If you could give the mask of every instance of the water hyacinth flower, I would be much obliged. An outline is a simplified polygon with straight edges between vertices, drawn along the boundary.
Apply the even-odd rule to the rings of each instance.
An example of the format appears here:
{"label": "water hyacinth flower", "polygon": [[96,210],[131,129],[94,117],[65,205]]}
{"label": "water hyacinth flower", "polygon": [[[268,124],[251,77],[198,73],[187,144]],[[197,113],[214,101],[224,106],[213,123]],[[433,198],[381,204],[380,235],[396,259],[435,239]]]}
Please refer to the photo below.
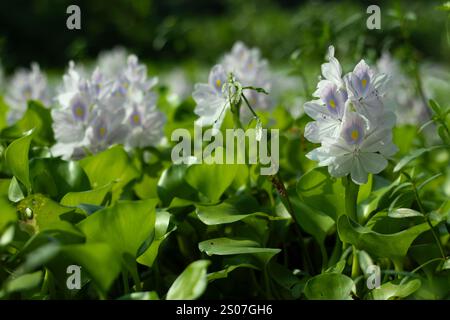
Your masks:
{"label": "water hyacinth flower", "polygon": [[[202,126],[212,125],[219,129],[227,110],[230,106],[228,88],[224,87],[230,74],[232,74],[235,80],[243,87],[263,88],[266,92],[271,89],[271,78],[268,69],[268,64],[266,60],[262,59],[259,50],[255,48],[251,49],[247,48],[241,41],[234,44],[230,53],[225,54],[220,63],[212,68],[209,75],[208,83],[196,84],[194,90],[193,97],[197,105],[194,112],[199,116],[197,123]],[[256,109],[269,110],[273,105],[266,94],[252,90],[246,90],[244,94],[251,105]],[[242,115],[244,119],[249,120],[250,115],[247,108],[242,108]]]}
{"label": "water hyacinth flower", "polygon": [[376,174],[381,172],[387,165],[387,159],[397,152],[397,148],[392,142],[392,135],[390,127],[379,127],[375,130],[369,131],[369,124],[366,118],[356,112],[348,111],[350,105],[347,105],[347,109],[338,138],[330,137],[323,138],[321,147],[315,149],[306,155],[310,159],[319,162],[319,166],[328,166],[329,173],[334,177],[342,177],[350,174],[352,180],[358,184],[363,184],[367,183],[368,173]]}
{"label": "water hyacinth flower", "polygon": [[389,72],[390,76],[389,87],[390,90],[386,92],[385,99],[385,106],[395,113],[399,124],[418,124],[423,123],[429,119],[429,115],[427,107],[420,98],[415,91],[416,86],[413,77],[406,75],[399,62],[391,56],[391,54],[385,51],[377,62],[377,70],[381,73],[385,73]]}
{"label": "water hyacinth flower", "polygon": [[196,124],[203,126],[213,125],[213,127],[218,129],[221,125],[226,112],[230,106],[228,93],[226,89],[227,78],[227,74],[222,65],[215,65],[211,70],[209,74],[208,83],[204,83],[196,84],[193,93],[193,98],[197,104],[194,112],[200,117],[196,120]]}
{"label": "water hyacinth flower", "polygon": [[39,100],[44,106],[48,106],[49,102],[49,96],[47,80],[46,76],[40,71],[40,66],[36,63],[32,63],[30,71],[22,69],[17,71],[13,76],[8,86],[8,93],[5,97],[5,102],[9,107],[9,111],[7,117],[7,121],[10,125],[21,119],[27,108],[27,104],[29,100]]}
{"label": "water hyacinth flower", "polygon": [[98,57],[97,62],[98,67],[105,76],[109,78],[117,77],[122,70],[124,65],[127,63],[127,59],[128,55],[126,49],[122,47],[116,47],[110,50],[106,51],[101,51]]}
{"label": "water hyacinth flower", "polygon": [[310,142],[318,143],[326,137],[338,137],[342,123],[345,108],[345,104],[347,100],[347,93],[345,89],[338,89],[335,83],[327,82],[320,89],[319,95],[320,99],[305,103],[304,110],[306,114],[316,121],[308,123],[305,128],[305,136]]}
{"label": "water hyacinth flower", "polygon": [[156,105],[156,97],[151,97],[139,103],[131,102],[131,106],[127,107],[126,124],[128,128],[128,133],[125,142],[125,147],[128,149],[136,147],[140,147],[141,148],[149,146],[156,145],[160,142],[163,135],[163,128],[166,121],[165,115],[158,111]]}
{"label": "water hyacinth flower", "polygon": [[305,131],[305,138],[314,143],[320,143],[321,146],[313,150],[306,155],[309,159],[317,161],[319,166],[328,166],[328,170],[331,176],[336,177],[350,176],[353,182],[360,184],[367,183],[369,173],[376,174],[381,172],[387,165],[387,160],[397,152],[397,148],[392,141],[392,129],[395,124],[395,115],[391,112],[385,110],[382,101],[387,76],[374,73],[363,60],[349,73],[342,78],[342,70],[338,61],[334,56],[334,49],[330,47],[328,57],[329,62],[322,65],[322,74],[325,78],[320,80],[314,96],[321,98],[305,103],[304,107],[305,111],[314,121],[307,124]]}
{"label": "water hyacinth flower", "polygon": [[58,108],[52,109],[53,127],[57,143],[52,148],[53,155],[63,157],[64,159],[79,158],[91,153],[97,153],[114,144],[124,144],[128,150],[135,147],[145,147],[158,144],[163,134],[162,129],[166,118],[156,109],[156,95],[151,90],[157,82],[157,78],[148,78],[146,66],[139,63],[136,56],[130,55],[122,69],[115,77],[108,77],[97,67],[87,79],[77,72],[74,63],[70,63],[68,71],[63,78],[64,82],[59,94],[55,99],[58,103]]}

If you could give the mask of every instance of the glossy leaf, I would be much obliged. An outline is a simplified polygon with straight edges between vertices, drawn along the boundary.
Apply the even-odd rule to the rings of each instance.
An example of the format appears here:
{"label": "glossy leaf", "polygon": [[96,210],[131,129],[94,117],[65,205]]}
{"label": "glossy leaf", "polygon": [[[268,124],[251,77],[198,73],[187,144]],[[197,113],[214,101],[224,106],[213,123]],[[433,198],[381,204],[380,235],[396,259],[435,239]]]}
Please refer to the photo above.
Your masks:
{"label": "glossy leaf", "polygon": [[209,255],[226,255],[237,254],[260,253],[268,253],[274,255],[280,252],[280,249],[270,248],[262,248],[257,242],[249,240],[238,240],[226,238],[218,238],[204,241],[199,243],[199,247],[200,251],[204,252]]}
{"label": "glossy leaf", "polygon": [[88,243],[104,242],[121,255],[126,254],[136,257],[140,247],[149,236],[154,232],[155,224],[155,207],[158,200],[152,199],[147,200],[133,201],[120,201],[111,207],[100,210],[89,216],[78,224],[79,228],[85,234]]}
{"label": "glossy leaf", "polygon": [[208,260],[199,260],[190,264],[177,278],[171,286],[168,291],[166,298],[168,300],[193,300],[198,298],[202,295],[205,290],[207,286],[207,268],[210,263]]}
{"label": "glossy leaf", "polygon": [[375,232],[352,221],[346,216],[339,217],[338,224],[337,223],[339,235],[342,241],[348,243],[355,245],[356,248],[367,251],[374,255],[379,257],[398,258],[404,257],[412,243],[420,234],[430,229],[429,226],[425,223],[411,227],[409,229],[392,234],[383,234]]}
{"label": "glossy leaf", "polygon": [[33,131],[28,131],[25,135],[18,139],[13,141],[7,148],[5,151],[5,161],[12,174],[22,183],[23,183],[29,193],[31,190],[31,186],[29,170],[29,161],[28,156],[30,145],[33,135]]}
{"label": "glossy leaf", "polygon": [[80,164],[88,176],[92,189],[94,189],[111,183],[115,183],[112,189],[112,201],[116,201],[119,198],[123,188],[132,180],[138,177],[139,173],[135,166],[133,165],[128,156],[121,146],[115,146],[100,153],[93,156],[87,157],[80,161]]}
{"label": "glossy leaf", "polygon": [[378,288],[372,290],[369,294],[369,298],[376,300],[388,300],[402,298],[406,298],[412,294],[416,291],[421,287],[421,282],[418,278],[407,282],[403,284],[395,284],[392,282],[388,282],[383,284]]}
{"label": "glossy leaf", "polygon": [[354,287],[353,280],[347,276],[337,273],[325,273],[316,276],[310,279],[306,284],[304,292],[306,297],[311,300],[352,300],[351,293]]}
{"label": "glossy leaf", "polygon": [[335,220],[341,215],[345,213],[345,205],[344,201],[345,197],[345,188],[340,179],[335,179],[331,178],[326,168],[316,168],[304,174],[299,180],[297,184],[297,192],[301,200],[312,209],[322,212],[329,216],[334,220]]}
{"label": "glossy leaf", "polygon": [[185,178],[187,183],[204,195],[212,202],[217,202],[221,196],[233,182],[238,171],[238,165],[218,164],[196,164],[190,166],[187,170]]}

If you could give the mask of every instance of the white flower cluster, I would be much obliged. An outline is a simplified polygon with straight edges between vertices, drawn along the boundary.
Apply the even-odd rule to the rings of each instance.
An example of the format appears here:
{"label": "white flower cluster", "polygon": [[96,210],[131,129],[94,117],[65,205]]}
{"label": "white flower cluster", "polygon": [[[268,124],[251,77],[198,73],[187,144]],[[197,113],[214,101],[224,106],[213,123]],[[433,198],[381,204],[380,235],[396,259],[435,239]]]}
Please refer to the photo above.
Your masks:
{"label": "white flower cluster", "polygon": [[147,70],[145,65],[139,64],[136,56],[130,55],[125,66],[113,77],[107,77],[100,68],[96,68],[87,80],[76,71],[74,62],[70,63],[68,71],[63,77],[63,84],[57,97],[58,108],[52,109],[53,127],[57,143],[52,147],[53,156],[61,156],[65,159],[79,158],[91,153],[96,153],[114,144],[124,144],[126,149],[130,149],[134,147],[145,147],[157,144],[162,139],[162,130],[166,118],[156,108],[156,94],[150,90],[157,84],[157,78],[147,78]]}
{"label": "white flower cluster", "polygon": [[[196,84],[194,88],[193,97],[197,105],[194,111],[199,117],[196,123],[202,126],[213,125],[214,128],[219,129],[222,123],[229,105],[229,96],[230,92],[226,86],[229,74],[232,73],[234,77],[243,87],[250,86],[257,88],[262,88],[268,91],[271,87],[267,61],[261,58],[259,50],[255,48],[251,49],[247,48],[242,42],[236,42],[230,52],[224,56],[220,63],[214,66],[209,73],[208,83],[204,83]],[[269,110],[272,106],[268,96],[253,90],[245,90],[245,95],[252,107],[256,109]],[[247,108],[242,108],[244,118],[248,116]]]}
{"label": "white flower cluster", "polygon": [[341,177],[350,174],[352,180],[358,184],[367,183],[369,173],[376,174],[382,171],[387,165],[387,159],[397,152],[397,148],[392,141],[392,129],[395,124],[395,115],[390,111],[385,110],[382,100],[387,81],[386,74],[375,74],[362,59],[352,71],[343,77],[341,65],[334,56],[334,47],[330,46],[326,63],[322,64],[322,71],[323,79],[319,81],[317,88],[313,95],[318,99],[305,103],[304,107],[305,111],[314,121],[307,124],[305,131],[305,138],[314,143],[321,143],[320,147],[316,148],[306,155],[309,159],[318,161],[320,166],[328,166],[328,171],[332,177]]}
{"label": "white flower cluster", "polygon": [[403,71],[399,62],[392,57],[388,52],[384,52],[377,62],[377,71],[384,73],[390,72],[389,73],[391,77],[390,82],[390,88],[389,92],[386,92],[385,102],[386,106],[392,110],[397,115],[397,123],[402,124],[419,124],[428,120],[427,107],[417,95],[415,91],[415,85],[414,80]]}
{"label": "white flower cluster", "polygon": [[27,109],[28,100],[38,100],[48,107],[50,100],[49,89],[46,76],[42,73],[37,63],[32,63],[30,70],[22,69],[18,70],[13,76],[8,85],[7,94],[5,97],[5,101],[9,108],[7,119],[8,124],[12,124],[21,119]]}

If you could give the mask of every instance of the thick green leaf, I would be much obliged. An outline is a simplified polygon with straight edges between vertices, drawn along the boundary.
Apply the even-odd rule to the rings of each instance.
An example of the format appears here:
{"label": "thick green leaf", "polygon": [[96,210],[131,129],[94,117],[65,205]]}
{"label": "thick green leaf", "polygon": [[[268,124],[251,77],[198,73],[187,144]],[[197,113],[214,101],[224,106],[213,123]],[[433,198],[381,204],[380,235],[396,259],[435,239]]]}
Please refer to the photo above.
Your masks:
{"label": "thick green leaf", "polygon": [[0,235],[6,226],[13,222],[17,221],[17,215],[15,206],[8,200],[9,187],[11,183],[11,179],[0,179]]}
{"label": "thick green leaf", "polygon": [[208,282],[211,282],[215,280],[220,279],[227,278],[229,273],[239,268],[249,268],[258,270],[260,268],[258,268],[251,264],[238,264],[234,265],[230,265],[223,269],[218,271],[212,272],[207,275]]}
{"label": "thick green leaf", "polygon": [[77,192],[69,192],[62,198],[60,202],[62,205],[75,207],[84,204],[96,205],[99,206],[103,204],[105,198],[112,188],[112,184],[108,184],[106,185],[92,190]]}
{"label": "thick green leaf", "polygon": [[368,295],[369,298],[375,300],[389,300],[399,298],[405,298],[411,295],[421,287],[421,282],[419,279],[415,279],[403,284],[395,284],[392,282],[384,283],[378,288],[372,290]]}
{"label": "thick green leaf", "polygon": [[33,194],[22,200],[17,206],[17,210],[21,218],[20,225],[22,229],[30,234],[38,233],[44,230],[60,229],[77,234],[79,234],[79,231],[66,221],[61,220],[61,216],[70,212],[74,209],[62,206],[50,199],[40,194]]}
{"label": "thick green leaf", "polygon": [[415,210],[407,208],[398,208],[388,212],[388,216],[392,218],[402,218],[419,216],[423,216],[421,213]]}
{"label": "thick green leaf", "polygon": [[204,241],[199,243],[199,247],[200,251],[204,252],[209,255],[228,255],[237,254],[260,253],[268,253],[274,255],[280,252],[280,249],[270,248],[262,248],[257,242],[250,240],[238,240],[226,238],[218,238]]}
{"label": "thick green leaf", "polygon": [[100,210],[89,216],[78,224],[79,227],[86,236],[88,243],[102,242],[106,243],[117,252],[121,255],[127,254],[136,257],[141,246],[154,232],[155,224],[155,207],[157,203],[157,199],[148,199],[150,200],[128,201],[120,201],[111,207]]}
{"label": "thick green leaf", "polygon": [[364,250],[378,257],[399,258],[404,257],[412,243],[419,235],[425,231],[429,230],[429,226],[425,223],[414,226],[406,230],[391,234],[383,234],[375,232],[368,228],[362,226],[351,220],[346,216],[341,216],[339,219],[337,224],[339,235],[342,241],[353,245],[360,250]]}
{"label": "thick green leaf", "polygon": [[156,217],[154,237],[150,245],[143,254],[138,257],[137,262],[138,262],[149,267],[151,267],[156,259],[160,245],[174,229],[168,231],[171,214],[165,211],[156,211]]}
{"label": "thick green leaf", "polygon": [[353,280],[347,276],[337,273],[325,273],[316,276],[310,279],[306,284],[304,292],[306,297],[311,300],[352,300],[351,293],[354,287]]}
{"label": "thick green leaf", "polygon": [[188,168],[187,165],[172,165],[166,170],[162,173],[161,177],[158,182],[157,189],[158,195],[162,202],[163,206],[169,206],[174,198],[178,198],[192,200],[197,200],[197,194],[196,190],[187,183],[184,179]]}
{"label": "thick green leaf", "polygon": [[265,217],[269,219],[278,219],[280,218],[269,216],[268,214],[260,212],[255,212],[259,207],[256,201],[252,197],[245,196],[239,197],[231,198],[217,205],[197,205],[196,213],[200,220],[207,225],[214,225],[232,223],[251,216],[258,216]]}
{"label": "thick green leaf", "polygon": [[29,171],[29,163],[28,156],[30,145],[33,136],[33,132],[32,130],[25,133],[25,135],[18,139],[13,141],[5,150],[5,161],[7,166],[11,171],[12,174],[22,183],[23,183],[29,193],[31,190],[31,185]]}
{"label": "thick green leaf", "polygon": [[211,261],[205,260],[199,260],[190,264],[177,278],[169,289],[166,298],[168,300],[193,300],[199,298],[203,294],[206,289],[208,281],[207,280],[207,268]]}
{"label": "thick green leaf", "polygon": [[23,192],[21,188],[19,183],[15,177],[14,176],[11,180],[8,191],[8,199],[13,202],[18,202],[24,199],[25,197]]}
{"label": "thick green leaf", "polygon": [[117,299],[120,300],[159,300],[159,296],[158,296],[157,292],[153,291],[147,292],[149,291],[145,292],[134,292],[123,296]]}
{"label": "thick green leaf", "polygon": [[18,275],[28,273],[42,266],[56,256],[60,251],[61,245],[55,241],[56,242],[51,242],[38,247],[34,250],[30,252],[25,256],[25,261],[14,271]]}
{"label": "thick green leaf", "polygon": [[22,275],[11,279],[5,283],[5,287],[4,291],[8,293],[10,293],[24,291],[36,288],[40,284],[42,280],[43,273],[42,271],[38,271],[36,272]]}
{"label": "thick green leaf", "polygon": [[316,211],[301,201],[297,195],[293,194],[289,197],[294,208],[294,213],[299,223],[301,228],[311,235],[322,245],[327,235],[335,224],[334,220],[329,216],[320,211]]}
{"label": "thick green leaf", "polygon": [[64,161],[58,158],[38,158],[30,161],[30,177],[32,188],[35,193],[40,193],[45,194],[54,199],[59,201],[67,192],[76,192],[86,190],[90,188],[89,180],[84,171],[78,163],[73,161]]}
{"label": "thick green leaf", "polygon": [[116,201],[119,198],[123,188],[132,180],[139,176],[139,172],[130,160],[127,154],[121,146],[115,146],[100,153],[93,156],[87,157],[80,161],[80,164],[88,176],[92,189],[96,188],[115,182],[112,191],[112,201]]}
{"label": "thick green leaf", "polygon": [[334,220],[335,220],[341,215],[345,213],[345,188],[340,179],[331,178],[326,168],[316,168],[304,174],[299,180],[297,184],[297,192],[301,200],[312,209],[322,212],[329,216]]}
{"label": "thick green leaf", "polygon": [[48,146],[54,143],[54,137],[52,127],[52,119],[50,109],[46,108],[38,101],[29,100],[28,103],[28,107],[22,118],[12,126],[3,129],[1,133],[2,137],[9,139],[15,139],[21,136],[23,132],[25,132],[34,129],[33,141],[40,145]]}
{"label": "thick green leaf", "polygon": [[412,161],[418,158],[424,154],[425,153],[441,147],[439,146],[433,146],[433,147],[417,149],[413,151],[408,155],[402,158],[397,164],[392,171],[396,172],[400,171],[402,169]]}
{"label": "thick green leaf", "polygon": [[138,197],[141,199],[157,198],[158,197],[157,190],[158,178],[151,177],[147,175],[144,175],[141,181],[135,184],[133,189]]}
{"label": "thick green leaf", "polygon": [[221,196],[233,182],[238,171],[238,166],[230,164],[195,164],[188,167],[185,178],[188,184],[205,196],[212,202],[217,202]]}
{"label": "thick green leaf", "polygon": [[87,271],[88,273],[100,288],[105,292],[107,291],[120,272],[121,268],[121,260],[116,251],[113,250],[108,244],[102,243],[88,243],[84,244],[67,245],[62,248],[63,254],[83,268],[81,272]]}

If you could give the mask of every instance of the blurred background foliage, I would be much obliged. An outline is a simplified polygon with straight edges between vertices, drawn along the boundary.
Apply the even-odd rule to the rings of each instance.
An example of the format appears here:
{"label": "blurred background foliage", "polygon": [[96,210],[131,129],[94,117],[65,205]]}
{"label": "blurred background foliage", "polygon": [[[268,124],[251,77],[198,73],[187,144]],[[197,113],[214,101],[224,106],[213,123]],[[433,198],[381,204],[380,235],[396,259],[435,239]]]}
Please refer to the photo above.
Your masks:
{"label": "blurred background foliage", "polygon": [[[156,63],[161,66],[192,62],[210,66],[239,39],[251,46],[257,46],[272,64],[285,64],[293,53],[301,61],[307,61],[304,67],[322,61],[328,45],[332,44],[336,46],[343,63],[364,57],[375,60],[385,49],[395,53],[400,60],[420,61],[425,59],[448,64],[450,56],[448,41],[448,12],[438,9],[444,1],[378,1],[382,14],[381,30],[370,30],[366,29],[367,8],[374,1],[341,1],[201,0],[114,0],[110,1],[38,0],[0,1],[0,60],[8,74],[20,66],[27,66],[34,60],[43,68],[60,70],[64,68],[69,60],[89,60],[95,58],[99,52],[120,45],[135,53],[149,64]],[[81,7],[82,30],[67,30],[66,25],[66,7],[75,3]]]}

